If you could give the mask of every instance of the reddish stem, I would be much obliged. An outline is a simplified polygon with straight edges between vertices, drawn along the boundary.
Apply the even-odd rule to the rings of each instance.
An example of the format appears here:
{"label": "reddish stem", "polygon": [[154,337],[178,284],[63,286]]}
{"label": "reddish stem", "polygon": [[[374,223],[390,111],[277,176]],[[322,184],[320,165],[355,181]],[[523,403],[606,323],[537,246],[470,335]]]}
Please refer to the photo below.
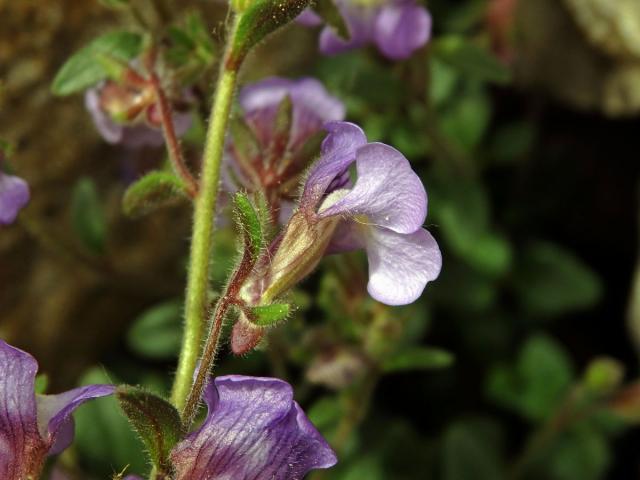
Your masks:
{"label": "reddish stem", "polygon": [[198,191],[198,184],[187,166],[176,134],[171,107],[154,67],[154,62],[155,54],[152,53],[149,55],[147,68],[149,72],[151,84],[160,109],[162,128],[172,164],[177,174],[182,178],[186,185],[187,192],[191,198],[196,198]]}

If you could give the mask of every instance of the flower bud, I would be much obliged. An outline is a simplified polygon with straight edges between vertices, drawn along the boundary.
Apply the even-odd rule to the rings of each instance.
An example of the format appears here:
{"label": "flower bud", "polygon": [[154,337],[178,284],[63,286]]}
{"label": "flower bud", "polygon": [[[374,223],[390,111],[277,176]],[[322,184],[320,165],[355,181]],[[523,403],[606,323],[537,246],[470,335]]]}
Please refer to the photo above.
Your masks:
{"label": "flower bud", "polygon": [[242,355],[248,353],[256,347],[263,338],[265,329],[254,325],[249,321],[243,313],[241,313],[232,330],[231,337],[231,346],[232,350],[235,355]]}
{"label": "flower bud", "polygon": [[339,220],[336,216],[325,219],[319,219],[307,216],[300,212],[296,212],[291,218],[287,225],[282,239],[266,273],[266,286],[261,298],[261,303],[265,304],[271,302],[279,296],[287,291],[313,271],[325,253]]}

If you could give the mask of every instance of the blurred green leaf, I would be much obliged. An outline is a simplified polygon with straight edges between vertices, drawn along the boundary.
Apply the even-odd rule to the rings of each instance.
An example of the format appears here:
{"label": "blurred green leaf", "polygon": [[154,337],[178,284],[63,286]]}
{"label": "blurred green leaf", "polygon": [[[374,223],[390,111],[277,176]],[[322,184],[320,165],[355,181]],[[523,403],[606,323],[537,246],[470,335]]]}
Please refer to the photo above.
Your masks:
{"label": "blurred green leaf", "polygon": [[174,73],[184,85],[191,85],[210,67],[215,63],[216,55],[216,49],[206,24],[199,11],[195,10],[189,12],[180,24],[170,26],[167,31],[168,37],[168,46],[164,52],[166,60],[174,68]]}
{"label": "blurred green leaf", "polygon": [[321,431],[326,431],[334,427],[342,417],[343,413],[340,403],[337,398],[326,396],[319,399],[307,410],[307,414],[312,423]]}
{"label": "blurred green leaf", "polygon": [[45,394],[49,383],[49,379],[47,374],[43,373],[42,374],[38,374],[35,379],[35,387],[34,389],[36,394]]}
{"label": "blurred green leaf", "polygon": [[[110,478],[114,471],[122,471],[124,467],[128,466],[127,473],[143,475],[148,471],[146,457],[142,454],[144,446],[131,429],[128,421],[121,411],[115,397],[111,396],[87,403],[77,410],[74,415],[76,426],[76,433],[74,445],[80,455],[80,463],[90,467],[90,471],[94,472],[100,478]],[[81,380],[80,385],[93,384],[118,384],[118,380],[106,374],[103,370],[96,368],[86,373]]]}
{"label": "blurred green leaf", "polygon": [[450,182],[445,179],[433,184],[430,193],[430,203],[434,220],[451,250],[461,257],[473,267],[487,275],[494,277],[504,274],[510,267],[512,260],[512,253],[511,246],[504,237],[490,229],[489,220],[489,202],[483,186],[478,180],[468,179],[458,179],[454,182]]}
{"label": "blurred green leaf", "polygon": [[130,217],[135,218],[145,215],[155,210],[164,206],[173,205],[185,199],[185,183],[173,173],[161,171],[154,171],[147,174],[128,187],[123,197],[123,210],[125,214]]}
{"label": "blurred green leaf", "polygon": [[441,349],[430,347],[415,347],[411,348],[406,348],[398,352],[389,358],[385,360],[382,367],[385,372],[394,372],[412,370],[437,369],[449,367],[454,361],[454,357],[451,353]]}
{"label": "blurred green leaf", "polygon": [[129,7],[130,3],[129,0],[99,0],[99,3],[105,7],[111,9],[118,10],[123,9]]}
{"label": "blurred green leaf", "polygon": [[555,316],[576,310],[587,308],[593,305],[600,299],[602,292],[602,286],[599,279],[588,266],[581,261],[571,252],[549,242],[538,241],[528,244],[518,259],[513,283],[521,308],[530,315]]}
{"label": "blurred green leaf", "polygon": [[583,383],[589,392],[598,395],[607,395],[613,392],[620,387],[624,379],[625,368],[623,364],[617,360],[610,357],[601,356],[591,360],[587,367],[583,376]]}
{"label": "blurred green leaf", "polygon": [[437,38],[439,39],[433,41],[433,54],[456,69],[463,75],[482,81],[504,84],[509,83],[511,76],[509,69],[490,52],[461,36],[453,35]]}
{"label": "blurred green leaf", "polygon": [[534,421],[541,421],[550,415],[564,399],[574,377],[574,372],[570,360],[560,344],[548,336],[542,335],[536,335],[527,340],[519,354],[515,365],[503,365],[493,368],[488,377],[487,390],[489,397],[497,403],[507,408],[514,410],[523,416]]}
{"label": "blurred green leaf", "polygon": [[446,102],[450,100],[454,94],[456,86],[458,82],[458,75],[454,68],[436,57],[432,57],[429,62],[430,76],[430,96],[431,100],[436,107],[440,107]]}
{"label": "blurred green leaf", "polygon": [[500,461],[500,457],[495,441],[488,441],[483,431],[476,429],[474,425],[463,422],[457,422],[450,426],[445,433],[443,443],[443,480],[474,480],[485,479],[498,480],[504,477]]}
{"label": "blurred green leaf", "polygon": [[107,226],[104,211],[94,182],[88,178],[82,178],[76,184],[72,193],[71,206],[71,215],[73,228],[84,245],[93,252],[99,254],[104,252],[106,243]]}
{"label": "blurred green leaf", "polygon": [[455,102],[450,105],[440,113],[440,127],[442,131],[450,140],[458,145],[465,150],[470,151],[477,146],[484,137],[490,122],[491,114],[491,103],[486,92],[481,89],[464,91],[456,98]]}
{"label": "blurred green leaf", "polygon": [[167,473],[171,471],[170,456],[171,450],[180,439],[182,435],[182,425],[180,414],[169,402],[154,394],[136,387],[124,385],[117,388],[116,395],[122,409],[145,445],[155,467],[161,472]]}
{"label": "blurred green leaf", "polygon": [[133,351],[145,357],[153,359],[169,359],[177,357],[180,349],[182,334],[182,314],[183,310],[181,301],[171,300],[157,305],[144,312],[135,322],[127,334],[127,343]]}
{"label": "blurred green leaf", "polygon": [[105,34],[95,39],[85,47],[73,54],[65,63],[57,73],[52,85],[52,92],[56,95],[65,96],[86,89],[106,78],[107,72],[99,60],[98,55],[105,55],[126,62],[140,54],[142,47],[142,37],[138,34],[129,32],[118,31]]}
{"label": "blurred green leaf", "polygon": [[554,445],[549,458],[543,459],[544,465],[543,470],[549,473],[552,480],[595,480],[602,479],[611,460],[611,451],[606,439],[603,435],[596,431],[588,424],[582,423],[564,434]]}

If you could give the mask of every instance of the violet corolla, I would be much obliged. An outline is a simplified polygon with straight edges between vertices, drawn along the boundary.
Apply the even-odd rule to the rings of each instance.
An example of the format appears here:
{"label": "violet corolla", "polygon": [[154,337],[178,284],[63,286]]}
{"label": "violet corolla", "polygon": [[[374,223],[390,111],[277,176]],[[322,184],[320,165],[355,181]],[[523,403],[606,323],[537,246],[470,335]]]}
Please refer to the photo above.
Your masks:
{"label": "violet corolla", "polygon": [[[269,301],[311,271],[324,254],[364,248],[367,253],[369,268],[368,290],[372,297],[388,305],[401,305],[413,302],[420,296],[427,283],[439,275],[442,259],[437,243],[428,231],[422,227],[427,214],[427,196],[423,185],[405,157],[393,147],[380,143],[368,143],[364,132],[356,125],[346,122],[333,122],[326,125],[329,134],[323,142],[319,161],[311,168],[300,199],[298,211],[291,218],[267,274],[267,285],[262,295],[262,301]],[[357,179],[354,185],[350,185],[349,168],[354,161],[356,165]]]}
{"label": "violet corolla", "polygon": [[337,462],[335,454],[293,399],[293,392],[290,385],[279,379],[231,375],[216,378],[207,386],[203,396],[209,411],[202,425],[195,431],[189,434],[172,449],[171,459],[175,472],[175,480],[301,480],[310,470],[328,468]]}
{"label": "violet corolla", "polygon": [[[14,222],[20,210],[26,206],[30,198],[30,192],[29,187],[26,181],[16,176],[5,174],[0,170],[0,226],[4,226],[9,225]],[[2,167],[3,154],[0,150],[0,168]]]}
{"label": "violet corolla", "polygon": [[[345,119],[345,106],[328,92],[320,82],[312,78],[294,80],[272,77],[243,88],[239,95],[239,103],[244,115],[241,126],[236,125],[235,134],[227,147],[227,185],[233,189],[241,188],[251,192],[258,191],[263,192],[270,208],[272,218],[287,220],[291,213],[301,176],[312,159],[310,150],[320,144],[314,142],[326,122]],[[248,133],[237,132],[238,128],[249,129]]]}
{"label": "violet corolla", "polygon": [[35,379],[38,368],[37,362],[31,355],[0,340],[0,479],[38,479],[46,456],[59,453],[70,445],[73,438],[73,420],[71,414],[81,404],[92,399],[112,394],[115,388],[108,385],[92,385],[78,388],[56,395],[41,395],[35,393]]}
{"label": "violet corolla", "polygon": [[[333,27],[326,25],[321,32],[319,43],[321,52],[328,55],[333,55],[374,43],[383,55],[392,60],[400,60],[408,58],[413,52],[427,43],[431,34],[432,19],[429,13],[424,6],[413,0],[336,0],[337,7],[344,19],[348,29],[349,35],[348,39],[341,38]],[[322,19],[311,10],[306,10],[298,17],[298,21],[308,26],[314,26],[323,24]]]}

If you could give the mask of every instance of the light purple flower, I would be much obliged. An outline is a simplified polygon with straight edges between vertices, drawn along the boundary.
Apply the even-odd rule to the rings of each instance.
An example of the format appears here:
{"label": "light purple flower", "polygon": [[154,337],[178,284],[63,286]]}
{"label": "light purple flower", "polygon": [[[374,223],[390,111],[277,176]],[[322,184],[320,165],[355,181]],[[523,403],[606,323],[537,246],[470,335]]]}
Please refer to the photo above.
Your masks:
{"label": "light purple flower", "polygon": [[0,225],[8,225],[14,222],[19,211],[26,206],[30,198],[30,194],[29,187],[26,181],[18,177],[4,174],[0,170]]}
{"label": "light purple flower", "polygon": [[226,480],[300,480],[312,469],[333,467],[337,460],[333,451],[308,419],[293,397],[292,389],[286,382],[276,379],[232,375],[216,378],[206,389],[204,398],[208,408],[208,414],[202,426],[174,447],[171,457],[176,470],[176,480],[203,480],[207,479]]}
{"label": "light purple flower", "polygon": [[38,478],[47,454],[57,454],[69,446],[73,437],[73,420],[71,414],[77,407],[88,400],[112,394],[115,388],[107,385],[94,385],[77,388],[57,395],[43,395],[35,394],[35,378],[38,368],[37,362],[31,355],[0,340],[0,479],[17,479]]}
{"label": "light purple flower", "polygon": [[[428,282],[438,277],[442,262],[441,254],[435,239],[422,227],[427,214],[427,196],[421,181],[403,155],[392,147],[381,143],[367,143],[364,132],[356,125],[345,122],[333,122],[326,126],[329,133],[322,146],[320,159],[311,169],[300,200],[300,212],[313,224],[332,217],[340,219],[327,252],[334,252],[365,248],[369,263],[369,277],[368,290],[372,297],[389,305],[399,305],[411,303],[419,297]],[[356,163],[357,179],[352,188],[337,179],[343,178],[354,160]]]}
{"label": "light purple flower", "polygon": [[[272,77],[244,87],[239,94],[239,102],[243,112],[244,120],[256,139],[259,147],[249,159],[243,146],[230,142],[226,159],[229,168],[226,172],[225,182],[231,191],[238,187],[251,191],[262,191],[269,202],[274,217],[286,222],[292,210],[291,204],[296,194],[301,175],[308,165],[311,159],[303,147],[315,135],[322,132],[324,124],[329,121],[342,120],[345,116],[345,108],[342,102],[328,93],[320,82],[312,78],[305,78],[294,80],[276,77]],[[290,132],[276,132],[276,118],[279,108],[287,96],[291,100],[292,114]]]}
{"label": "light purple flower", "polygon": [[[104,85],[100,86],[88,89],[85,93],[85,107],[91,115],[96,128],[105,141],[111,144],[119,144],[132,149],[144,147],[159,147],[163,145],[164,139],[160,127],[153,126],[141,119],[125,123],[116,123],[102,107],[101,93]],[[174,114],[174,125],[178,136],[183,135],[192,124],[191,114],[178,112]],[[154,106],[146,106],[147,110]],[[142,112],[136,112],[136,116]]]}
{"label": "light purple flower", "polygon": [[[429,12],[414,0],[384,0],[367,4],[353,0],[336,0],[336,4],[346,23],[350,35],[349,39],[342,39],[331,26],[324,26],[320,36],[320,49],[322,53],[329,55],[340,53],[370,44],[375,44],[382,54],[392,60],[400,60],[408,58],[413,52],[427,43],[431,34],[432,21]],[[322,21],[313,11],[307,10],[297,18],[300,23],[310,26],[321,25]]]}

